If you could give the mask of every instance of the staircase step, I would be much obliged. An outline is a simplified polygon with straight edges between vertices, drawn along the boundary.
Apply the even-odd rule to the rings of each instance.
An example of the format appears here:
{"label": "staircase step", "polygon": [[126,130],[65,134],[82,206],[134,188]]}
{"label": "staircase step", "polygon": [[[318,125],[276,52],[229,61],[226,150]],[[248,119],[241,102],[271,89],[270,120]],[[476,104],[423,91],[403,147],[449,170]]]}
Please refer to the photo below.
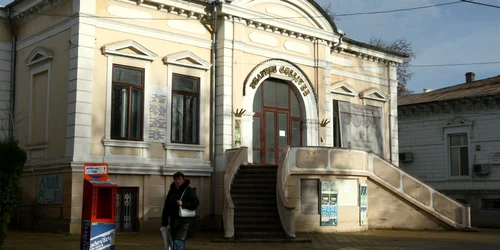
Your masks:
{"label": "staircase step", "polygon": [[251,192],[237,192],[232,194],[231,195],[233,200],[250,199],[261,199],[272,200],[276,200],[276,197],[275,192],[263,193],[255,194],[257,193]]}
{"label": "staircase step", "polygon": [[270,188],[274,188],[276,187],[276,183],[243,183],[233,182],[232,187],[233,188],[244,188],[255,189]]}
{"label": "staircase step", "polygon": [[277,168],[270,168],[266,167],[264,168],[241,168],[238,170],[238,174],[247,174],[245,173],[252,174],[260,173],[263,174],[276,174],[277,172]]}
{"label": "staircase step", "polygon": [[235,204],[235,212],[255,212],[257,211],[263,213],[274,212],[272,213],[277,212],[277,208],[276,204],[271,204],[264,206],[246,205],[242,204],[238,205]]}
{"label": "staircase step", "polygon": [[272,225],[265,224],[259,223],[255,223],[237,224],[235,222],[235,231],[242,232],[269,232],[267,231],[273,232],[280,231],[282,230],[282,226],[278,224]]}
{"label": "staircase step", "polygon": [[284,238],[285,236],[284,232],[265,232],[267,231],[261,232],[236,232],[235,230],[235,238],[254,238],[258,239],[267,238]]}
{"label": "staircase step", "polygon": [[235,220],[239,218],[254,217],[258,217],[268,219],[278,218],[279,217],[279,213],[273,208],[268,211],[256,210],[243,210],[235,209],[234,216]]}
{"label": "staircase step", "polygon": [[238,200],[233,200],[233,204],[234,202],[235,206],[240,205],[244,205],[261,206],[269,206],[273,205],[276,206],[276,200],[268,200],[262,199],[258,200],[246,199],[236,199]]}
{"label": "staircase step", "polygon": [[233,180],[233,184],[240,183],[271,183],[275,185],[276,183],[276,177],[272,178],[247,178],[242,176],[242,178],[236,178]]}
{"label": "staircase step", "polygon": [[253,215],[255,216],[249,216],[245,217],[239,216],[235,216],[234,221],[235,224],[256,223],[260,223],[268,225],[281,225],[281,219],[278,217],[269,217],[257,216]]}
{"label": "staircase step", "polygon": [[256,179],[276,179],[277,175],[276,173],[264,172],[244,172],[242,173],[240,172],[235,175],[235,178],[243,177],[247,178]]}

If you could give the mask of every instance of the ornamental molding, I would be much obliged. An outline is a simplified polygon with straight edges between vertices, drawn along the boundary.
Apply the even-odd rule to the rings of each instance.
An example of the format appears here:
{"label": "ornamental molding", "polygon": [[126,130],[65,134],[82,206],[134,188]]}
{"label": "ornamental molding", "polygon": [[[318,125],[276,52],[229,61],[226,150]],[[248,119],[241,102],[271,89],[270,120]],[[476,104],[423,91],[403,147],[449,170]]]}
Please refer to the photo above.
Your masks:
{"label": "ornamental molding", "polygon": [[496,109],[500,109],[500,95],[494,95],[492,96],[476,97],[470,98],[466,98],[444,101],[410,105],[400,106],[398,108],[398,118],[402,119],[406,119],[429,116],[434,116],[444,114],[457,114],[468,113],[476,111],[483,111]]}
{"label": "ornamental molding", "polygon": [[53,59],[54,55],[53,51],[47,48],[43,47],[36,47],[29,55],[25,60],[25,64],[28,66],[32,66],[39,63],[49,60]]}
{"label": "ornamental molding", "polygon": [[331,87],[331,91],[332,93],[337,94],[345,95],[353,97],[358,96],[359,92],[352,86],[346,82],[338,82],[340,83],[333,84]]}
{"label": "ornamental molding", "polygon": [[177,66],[194,68],[198,69],[207,70],[211,67],[211,64],[195,54],[189,51],[183,51],[185,52],[178,53],[171,55],[169,55],[163,58],[163,62],[166,64],[177,65]]}
{"label": "ornamental molding", "polygon": [[157,56],[155,53],[135,41],[131,40],[127,40],[118,42],[106,45],[100,48],[104,55],[113,55],[133,58],[151,61],[153,61]]}
{"label": "ornamental molding", "polygon": [[43,0],[37,3],[33,2],[23,1],[14,6],[13,10],[15,14],[12,18],[15,22],[20,23],[25,22],[39,15],[39,14],[59,5],[67,0]]}
{"label": "ornamental molding", "polygon": [[381,90],[377,88],[372,88],[372,89],[365,91],[364,91],[360,93],[360,97],[363,99],[368,99],[377,101],[386,102],[389,100],[389,95],[385,93]]}

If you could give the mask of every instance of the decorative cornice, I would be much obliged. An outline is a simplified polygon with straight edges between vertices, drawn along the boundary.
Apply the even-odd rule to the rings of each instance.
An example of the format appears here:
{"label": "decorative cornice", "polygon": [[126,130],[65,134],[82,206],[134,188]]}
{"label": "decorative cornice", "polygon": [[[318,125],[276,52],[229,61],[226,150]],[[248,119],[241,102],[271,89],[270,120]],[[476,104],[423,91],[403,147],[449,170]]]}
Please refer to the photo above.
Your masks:
{"label": "decorative cornice", "polygon": [[447,122],[444,126],[447,127],[465,126],[471,126],[473,125],[473,121],[469,121],[464,119],[460,117],[455,117]]}
{"label": "decorative cornice", "polygon": [[270,32],[288,36],[294,38],[312,41],[318,41],[327,45],[332,46],[338,39],[340,35],[336,34],[332,32],[313,28],[295,23],[289,22],[285,19],[278,19],[273,16],[271,16],[245,9],[238,6],[233,6],[229,4],[222,4],[219,15],[226,20],[232,20],[244,24],[248,27],[264,30]]}
{"label": "decorative cornice", "polygon": [[[25,21],[34,17],[35,16],[39,15],[39,14],[48,10],[66,1],[67,0],[43,0],[38,3],[33,5],[27,5],[28,3],[24,4],[27,6],[23,6],[23,3],[27,1],[22,2],[14,7],[14,12],[16,13],[13,17],[13,18],[16,22],[20,22]],[[21,7],[17,8],[15,8],[19,5]]]}
{"label": "decorative cornice", "polygon": [[198,20],[205,21],[210,21],[211,16],[209,12],[208,14],[205,9],[206,5],[198,4],[192,2],[182,1],[175,1],[153,0],[117,0],[117,1],[136,5],[142,7],[151,9],[155,9],[159,11],[177,15],[182,16],[188,19]]}
{"label": "decorative cornice", "polygon": [[343,44],[342,46],[338,48],[333,52],[341,54],[352,56],[367,61],[379,63],[386,65],[389,65],[397,67],[400,63],[394,60],[397,60],[395,59],[391,59],[387,57],[380,55],[375,55],[375,53],[367,52],[362,52],[358,50],[354,49],[349,45],[344,46]]}
{"label": "decorative cornice", "polygon": [[466,98],[451,100],[436,102],[424,103],[411,105],[399,106],[398,109],[398,117],[402,119],[409,118],[428,116],[446,114],[457,114],[475,111],[482,111],[494,109],[500,109],[500,95],[496,95],[494,96],[486,96],[482,97]]}

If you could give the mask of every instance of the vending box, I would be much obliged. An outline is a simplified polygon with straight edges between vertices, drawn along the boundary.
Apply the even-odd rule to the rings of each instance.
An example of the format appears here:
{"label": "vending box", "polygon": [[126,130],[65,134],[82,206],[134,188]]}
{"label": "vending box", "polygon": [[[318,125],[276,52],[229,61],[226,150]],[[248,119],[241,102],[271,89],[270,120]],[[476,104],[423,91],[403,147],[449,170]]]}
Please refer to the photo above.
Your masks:
{"label": "vending box", "polygon": [[114,249],[115,241],[116,209],[116,197],[118,185],[109,180],[108,175],[108,165],[104,163],[86,163],[84,166],[84,181],[82,207],[81,236],[81,250],[87,250]]}

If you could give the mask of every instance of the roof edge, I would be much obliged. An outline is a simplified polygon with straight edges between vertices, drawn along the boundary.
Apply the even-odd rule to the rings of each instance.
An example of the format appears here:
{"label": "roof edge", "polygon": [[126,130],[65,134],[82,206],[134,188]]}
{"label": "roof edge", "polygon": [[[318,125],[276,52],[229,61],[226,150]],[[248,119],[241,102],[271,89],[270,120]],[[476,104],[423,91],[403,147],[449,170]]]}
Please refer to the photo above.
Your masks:
{"label": "roof edge", "polygon": [[368,48],[374,50],[385,53],[395,56],[404,58],[408,58],[409,56],[409,55],[402,53],[386,49],[375,46],[362,42],[346,37],[344,37],[343,40],[348,43],[362,47]]}
{"label": "roof edge", "polygon": [[308,2],[312,4],[315,8],[319,10],[324,17],[325,17],[332,27],[335,33],[339,34],[339,30],[335,23],[334,22],[331,16],[330,17],[326,11],[325,11],[323,7],[322,7],[314,0],[308,0]]}

